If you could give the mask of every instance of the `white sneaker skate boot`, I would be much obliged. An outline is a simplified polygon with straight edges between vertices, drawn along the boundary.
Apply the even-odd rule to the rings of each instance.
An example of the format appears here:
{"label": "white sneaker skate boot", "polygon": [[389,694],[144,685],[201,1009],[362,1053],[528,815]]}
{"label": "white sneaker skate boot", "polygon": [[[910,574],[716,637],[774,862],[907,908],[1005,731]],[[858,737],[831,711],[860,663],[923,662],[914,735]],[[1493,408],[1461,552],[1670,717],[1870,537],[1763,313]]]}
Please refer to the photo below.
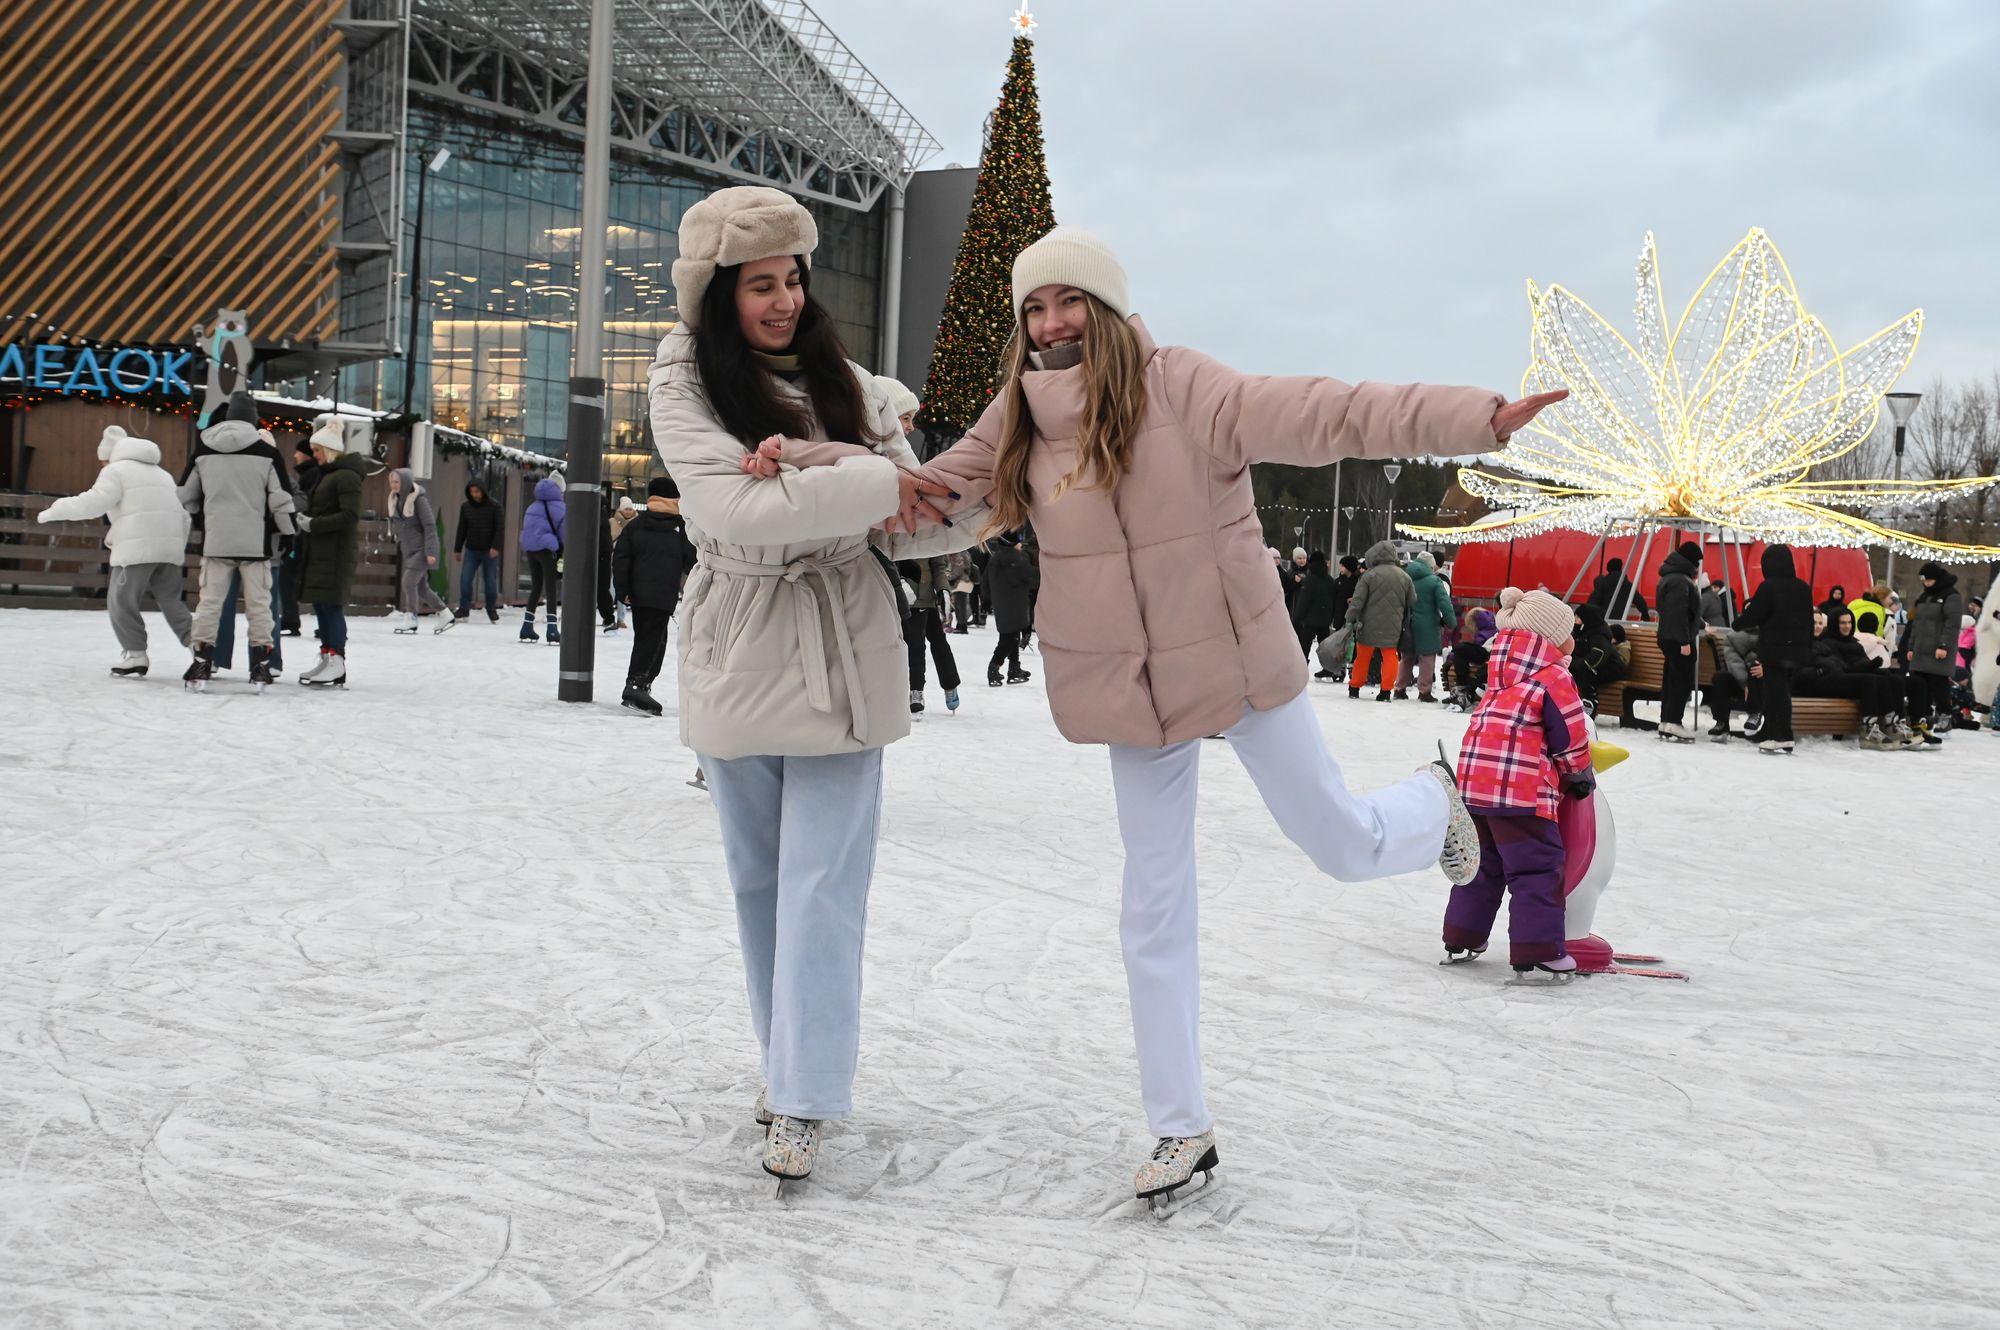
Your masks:
{"label": "white sneaker skate boot", "polygon": [[[1156,1216],[1163,1217],[1211,1185],[1219,1159],[1212,1128],[1198,1136],[1181,1138],[1171,1137],[1159,1139],[1148,1162],[1137,1171],[1134,1181],[1136,1197],[1147,1202]],[[1203,1175],[1200,1185],[1184,1192],[1197,1172]]]}
{"label": "white sneaker skate boot", "polygon": [[149,658],[145,651],[123,651],[119,663],[111,667],[111,675],[119,677],[145,677],[149,669]]}
{"label": "white sneaker skate boot", "polygon": [[1452,885],[1463,885],[1473,880],[1480,867],[1480,846],[1477,828],[1459,792],[1454,771],[1446,759],[1440,742],[1439,758],[1418,770],[1434,777],[1448,796],[1450,812],[1444,845],[1439,861],[1440,867]]}
{"label": "white sneaker skate boot", "polygon": [[770,1127],[774,1121],[774,1116],[768,1106],[767,1097],[768,1089],[760,1089],[754,1108],[754,1119],[759,1126]]}
{"label": "white sneaker skate boot", "polygon": [[820,1141],[821,1121],[774,1115],[768,1132],[762,1166],[767,1173],[783,1181],[800,1180],[809,1176],[814,1166]]}

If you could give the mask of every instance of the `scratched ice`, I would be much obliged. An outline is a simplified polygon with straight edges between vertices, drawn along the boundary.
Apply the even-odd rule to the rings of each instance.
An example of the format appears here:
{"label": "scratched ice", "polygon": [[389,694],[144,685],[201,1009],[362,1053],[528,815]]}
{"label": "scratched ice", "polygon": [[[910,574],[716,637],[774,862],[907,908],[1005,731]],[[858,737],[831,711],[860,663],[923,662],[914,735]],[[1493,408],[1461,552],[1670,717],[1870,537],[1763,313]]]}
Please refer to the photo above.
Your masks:
{"label": "scratched ice", "polygon": [[[1598,921],[1622,948],[1663,953],[1694,982],[1591,978],[1556,993],[1503,987],[1501,965],[1435,966],[1443,884],[1430,872],[1352,888],[1323,881],[1276,832],[1222,744],[1205,753],[1202,848],[1207,1080],[1220,1131],[1223,1186],[1162,1225],[1130,1203],[1127,1179],[1146,1151],[1115,934],[1120,861],[1102,751],[1063,744],[1034,685],[968,691],[960,717],[932,716],[890,754],[887,816],[873,904],[857,1117],[831,1133],[816,1180],[782,1200],[757,1168],[756,1075],[716,826],[671,722],[554,702],[557,652],[476,622],[438,639],[356,621],[351,693],[249,695],[239,670],[202,697],[180,691],[176,650],[141,684],[106,678],[115,645],[101,615],[2,610],[0,646],[0,1323],[19,1326],[853,1326],[1963,1327],[1996,1325],[1990,1254],[2000,1249],[1993,939],[2000,931],[1984,810],[2000,777],[2000,741],[1970,733],[1935,754],[1871,754],[1819,739],[1791,760],[1643,742],[1608,778],[1627,856]],[[1321,718],[1357,783],[1398,778],[1464,723],[1431,707],[1358,705],[1320,684]],[[600,680],[622,678],[626,642],[600,640]],[[989,640],[953,639],[969,667]]]}

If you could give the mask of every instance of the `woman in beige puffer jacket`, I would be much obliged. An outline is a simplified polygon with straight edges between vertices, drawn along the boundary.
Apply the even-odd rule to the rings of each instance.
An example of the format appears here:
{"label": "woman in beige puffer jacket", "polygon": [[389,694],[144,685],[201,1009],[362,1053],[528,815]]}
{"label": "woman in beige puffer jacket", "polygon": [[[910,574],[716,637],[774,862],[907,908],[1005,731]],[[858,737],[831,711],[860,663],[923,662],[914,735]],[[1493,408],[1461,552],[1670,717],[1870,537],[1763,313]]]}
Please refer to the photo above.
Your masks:
{"label": "woman in beige puffer jacket", "polygon": [[1062,226],[1020,254],[1012,273],[1017,322],[1008,375],[994,402],[965,438],[921,470],[971,501],[990,498],[998,526],[1030,520],[1040,542],[1042,578],[1036,616],[1049,699],[1059,730],[1074,742],[1107,744],[1126,863],[1121,929],[1146,1111],[1159,1144],[1134,1181],[1140,1197],[1167,1194],[1216,1162],[1216,1149],[1200,1078],[1194,812],[1200,740],[1219,732],[1232,743],[1282,830],[1331,876],[1353,882],[1412,871],[1439,859],[1456,883],[1477,870],[1477,835],[1442,762],[1371,796],[1352,793],[1322,740],[1296,638],[1260,532],[1248,467],[1258,461],[1329,466],[1341,458],[1464,454],[1492,450],[1547,402],[1514,403],[1486,390],[1245,376],[1189,348],[1157,346],[1129,307],[1124,271],[1101,240]]}
{"label": "woman in beige puffer jacket", "polygon": [[[948,553],[973,542],[977,522],[896,538],[870,529],[945,487],[920,483],[892,410],[872,378],[842,354],[831,317],[809,295],[809,257],[818,239],[811,215],[787,194],[756,186],[722,189],[685,213],[673,273],[682,323],[663,340],[649,378],[652,427],[700,559],[683,597],[679,701],[683,740],[696,751],[717,811],[736,907],[753,1027],[763,1051],[764,1088],[755,1112],[768,1126],[763,1168],[784,1179],[810,1174],[823,1121],[849,1113],[858,1046],[863,938],[881,806],[882,748],[909,732],[901,607],[889,559]],[[779,465],[780,435],[827,440],[830,428],[863,445],[834,465],[805,472]]]}

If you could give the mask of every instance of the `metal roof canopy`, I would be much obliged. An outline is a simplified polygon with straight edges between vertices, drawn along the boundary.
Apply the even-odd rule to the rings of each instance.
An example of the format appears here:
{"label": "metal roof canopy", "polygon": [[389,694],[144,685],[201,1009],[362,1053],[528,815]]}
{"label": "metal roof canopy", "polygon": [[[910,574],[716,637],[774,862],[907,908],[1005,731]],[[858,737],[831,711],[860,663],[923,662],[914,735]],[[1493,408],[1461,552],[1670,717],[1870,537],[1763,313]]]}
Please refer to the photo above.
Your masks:
{"label": "metal roof canopy", "polygon": [[[613,144],[619,149],[865,211],[891,186],[900,187],[941,146],[802,0],[616,0]],[[413,0],[409,81],[412,92],[530,121],[573,137],[583,134],[589,0]]]}

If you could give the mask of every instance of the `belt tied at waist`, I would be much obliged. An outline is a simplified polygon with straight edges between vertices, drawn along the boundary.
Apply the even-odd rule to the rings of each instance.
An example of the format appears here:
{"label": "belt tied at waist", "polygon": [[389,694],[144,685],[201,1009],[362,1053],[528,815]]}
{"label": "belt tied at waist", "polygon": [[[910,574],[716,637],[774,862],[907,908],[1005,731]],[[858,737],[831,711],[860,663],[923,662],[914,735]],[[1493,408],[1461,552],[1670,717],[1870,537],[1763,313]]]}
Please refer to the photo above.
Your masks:
{"label": "belt tied at waist", "polygon": [[748,577],[780,578],[804,593],[792,596],[808,704],[815,712],[832,712],[830,671],[820,621],[820,607],[824,604],[833,624],[836,648],[846,684],[856,739],[865,743],[870,728],[857,656],[841,597],[835,594],[828,573],[874,557],[870,546],[865,543],[831,555],[802,557],[783,564],[757,563],[735,559],[704,549],[700,554],[701,563],[716,572]]}

